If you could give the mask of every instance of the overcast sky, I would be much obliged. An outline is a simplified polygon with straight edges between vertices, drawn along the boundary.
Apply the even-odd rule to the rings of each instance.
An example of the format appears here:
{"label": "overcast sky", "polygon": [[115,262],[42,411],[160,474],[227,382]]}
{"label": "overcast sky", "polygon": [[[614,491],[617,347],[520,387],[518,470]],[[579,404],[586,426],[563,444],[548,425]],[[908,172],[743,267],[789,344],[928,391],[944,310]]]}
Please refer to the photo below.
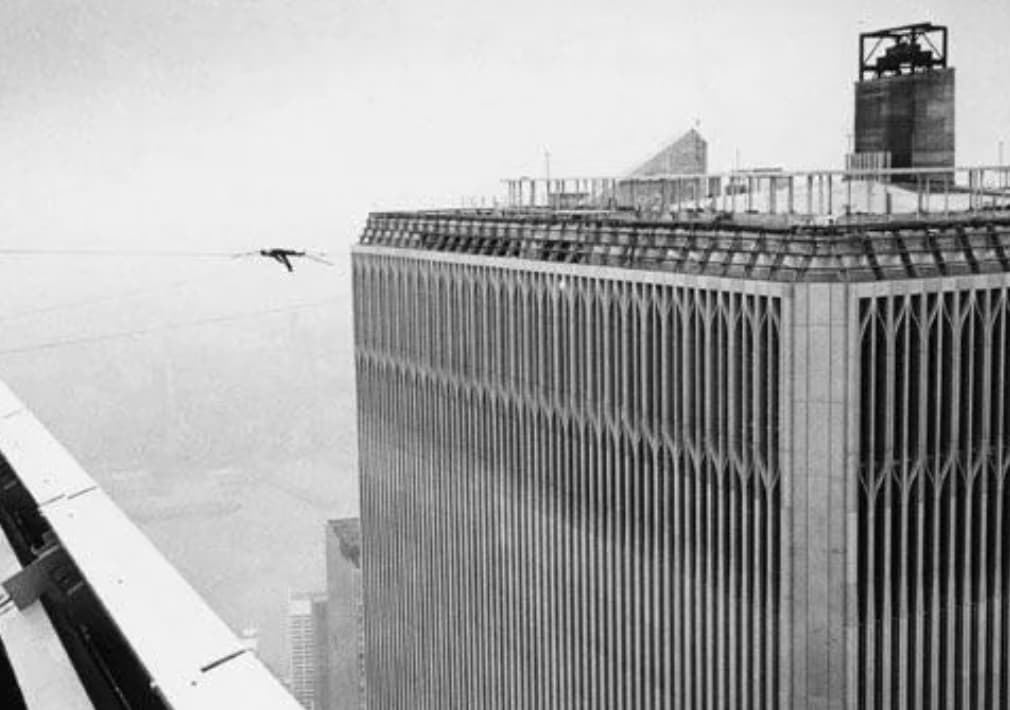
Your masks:
{"label": "overcast sky", "polygon": [[958,162],[995,162],[998,139],[1010,140],[1010,43],[1010,3],[1005,0],[814,2],[810,0],[692,2],[586,2],[582,3],[367,0],[7,0],[0,5],[0,221],[3,243],[194,245],[241,247],[268,242],[333,247],[351,242],[368,209],[436,203],[493,189],[500,177],[541,172],[545,147],[552,151],[552,173],[620,173],[698,120],[710,146],[710,169],[727,169],[739,148],[744,165],[840,166],[851,125],[858,31],[924,19],[951,25],[951,61],[957,69]]}

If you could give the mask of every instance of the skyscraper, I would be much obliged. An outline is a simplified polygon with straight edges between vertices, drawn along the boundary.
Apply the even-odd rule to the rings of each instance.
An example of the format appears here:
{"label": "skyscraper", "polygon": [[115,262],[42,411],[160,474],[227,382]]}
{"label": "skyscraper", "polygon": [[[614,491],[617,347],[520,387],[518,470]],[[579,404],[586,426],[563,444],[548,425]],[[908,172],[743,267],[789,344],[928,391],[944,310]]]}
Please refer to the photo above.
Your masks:
{"label": "skyscraper", "polygon": [[365,706],[363,655],[363,604],[361,586],[361,531],[359,518],[343,518],[328,521],[326,525],[328,687],[331,710],[358,710]]}
{"label": "skyscraper", "polygon": [[[497,212],[373,213],[354,256],[367,663],[371,707],[956,707],[1006,707],[1008,621],[1010,402],[1010,223],[1005,219],[1010,175],[992,174],[1003,195],[969,217],[917,214],[918,221],[865,221],[785,230],[720,221],[684,223],[518,207]],[[782,192],[803,176],[777,174],[767,183]]]}
{"label": "skyscraper", "polygon": [[288,606],[288,635],[290,682],[290,689],[296,700],[307,710],[329,710],[328,664],[326,634],[327,630],[327,602],[325,594],[313,594],[300,593],[291,595]]}
{"label": "skyscraper", "polygon": [[[603,180],[512,180],[503,209],[374,213],[353,252],[368,683],[371,708],[1007,708],[1010,699],[1010,168],[954,168],[946,162],[938,167],[804,172],[776,171]],[[901,69],[916,42],[904,40],[881,70]]]}

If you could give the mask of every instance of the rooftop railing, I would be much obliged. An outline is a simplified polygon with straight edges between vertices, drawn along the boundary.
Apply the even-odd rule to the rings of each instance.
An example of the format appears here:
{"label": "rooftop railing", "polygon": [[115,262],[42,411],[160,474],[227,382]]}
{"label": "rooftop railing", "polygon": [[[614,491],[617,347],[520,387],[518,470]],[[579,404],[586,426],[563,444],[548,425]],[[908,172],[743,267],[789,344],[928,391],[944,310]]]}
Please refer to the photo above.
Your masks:
{"label": "rooftop railing", "polygon": [[731,220],[737,222],[771,225],[860,223],[898,220],[970,217],[977,213],[1010,211],[1010,165],[943,168],[882,168],[804,171],[762,170],[709,174],[652,176],[646,177],[534,178],[524,177],[504,180],[506,210],[623,211],[647,219]]}

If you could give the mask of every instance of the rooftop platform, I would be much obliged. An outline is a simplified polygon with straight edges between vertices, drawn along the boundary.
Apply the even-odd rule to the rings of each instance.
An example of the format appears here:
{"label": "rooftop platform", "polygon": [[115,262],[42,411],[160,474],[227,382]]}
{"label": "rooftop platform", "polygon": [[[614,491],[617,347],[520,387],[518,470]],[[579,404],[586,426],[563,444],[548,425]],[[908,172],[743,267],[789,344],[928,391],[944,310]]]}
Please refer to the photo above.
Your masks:
{"label": "rooftop platform", "polygon": [[948,170],[905,170],[729,173],[722,175],[541,180],[521,179],[506,181],[507,197],[495,207],[429,211],[372,213],[359,243],[405,249],[790,282],[831,281],[867,281],[1010,272],[1010,167],[979,167]]}

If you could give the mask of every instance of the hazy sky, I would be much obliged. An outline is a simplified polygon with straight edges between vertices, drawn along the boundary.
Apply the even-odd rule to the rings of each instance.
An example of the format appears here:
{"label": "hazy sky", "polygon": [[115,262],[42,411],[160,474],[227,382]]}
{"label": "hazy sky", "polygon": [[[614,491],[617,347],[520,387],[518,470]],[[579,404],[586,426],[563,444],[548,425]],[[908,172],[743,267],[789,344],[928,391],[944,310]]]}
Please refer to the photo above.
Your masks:
{"label": "hazy sky", "polygon": [[1010,43],[1010,4],[1006,0],[813,2],[809,0],[693,2],[584,2],[580,3],[369,0],[8,0],[0,5],[0,221],[3,244],[48,243],[247,246],[265,242],[331,246],[349,243],[369,208],[420,204],[493,189],[501,176],[540,173],[544,147],[550,147],[554,173],[619,173],[698,120],[710,144],[711,169],[729,168],[738,147],[745,165],[839,166],[850,130],[857,32],[891,24],[927,20],[951,25],[951,60],[957,68],[958,162],[995,162],[997,140],[1010,140]]}

